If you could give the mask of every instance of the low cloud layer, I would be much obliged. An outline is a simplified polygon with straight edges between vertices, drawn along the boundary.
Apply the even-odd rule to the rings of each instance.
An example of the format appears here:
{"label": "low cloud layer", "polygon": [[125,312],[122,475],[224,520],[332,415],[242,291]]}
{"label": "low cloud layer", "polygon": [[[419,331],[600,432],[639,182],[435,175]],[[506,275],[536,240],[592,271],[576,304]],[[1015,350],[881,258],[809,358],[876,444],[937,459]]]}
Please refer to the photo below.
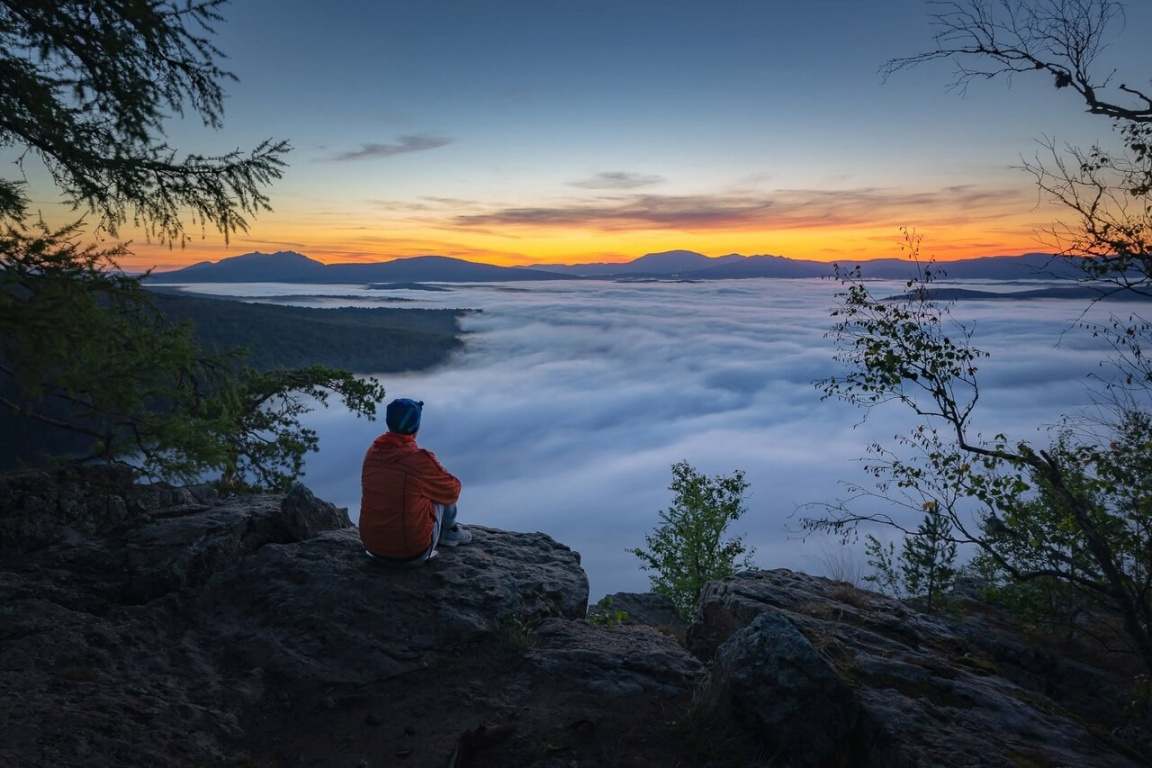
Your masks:
{"label": "low cloud layer", "polygon": [[340,152],[328,159],[335,162],[357,161],[388,158],[397,155],[434,149],[453,143],[453,139],[422,135],[400,136],[396,143],[363,143],[359,149]]}
{"label": "low cloud layer", "polygon": [[[822,541],[802,543],[787,528],[796,527],[795,508],[809,502],[831,502],[843,493],[839,480],[864,481],[860,458],[872,440],[887,441],[914,422],[899,409],[879,409],[861,425],[862,413],[837,402],[822,402],[811,381],[833,374],[831,342],[824,337],[837,286],[829,281],[749,280],[691,284],[552,283],[455,287],[447,293],[395,291],[424,305],[483,308],[466,319],[468,349],[444,368],[428,373],[382,377],[390,397],[411,396],[427,402],[420,441],[464,481],[461,521],[521,531],[543,531],[580,552],[596,598],[610,591],[647,589],[647,578],[626,548],[640,546],[670,501],[671,464],[685,459],[709,475],[743,469],[751,484],[747,516],[732,528],[756,547],[756,564],[820,572],[832,546]],[[975,343],[993,354],[981,365],[984,387],[975,425],[987,433],[1044,441],[1043,427],[1086,400],[1087,374],[1094,372],[1101,353],[1092,340],[1072,331],[1054,346],[1084,307],[1073,301],[968,302],[955,311],[975,328]],[[308,418],[321,437],[321,452],[308,460],[306,481],[318,495],[358,513],[360,461],[368,445],[383,427],[332,409]],[[330,286],[331,293],[357,293],[347,286]],[[316,305],[348,304],[349,300],[332,298]],[[361,291],[366,306],[380,293]]]}

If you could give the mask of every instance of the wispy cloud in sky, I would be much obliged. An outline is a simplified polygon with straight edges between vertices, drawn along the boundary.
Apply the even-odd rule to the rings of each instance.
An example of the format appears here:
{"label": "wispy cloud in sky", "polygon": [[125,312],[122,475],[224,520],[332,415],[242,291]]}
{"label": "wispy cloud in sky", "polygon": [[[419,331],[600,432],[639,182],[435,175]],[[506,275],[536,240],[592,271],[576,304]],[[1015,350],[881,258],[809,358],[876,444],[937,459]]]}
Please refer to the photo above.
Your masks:
{"label": "wispy cloud in sky", "polygon": [[375,198],[366,201],[373,209],[389,213],[446,212],[456,212],[468,210],[481,210],[485,207],[478,201],[468,199],[433,196],[423,196],[415,200],[394,200]]}
{"label": "wispy cloud in sky", "polygon": [[532,207],[510,207],[480,214],[466,214],[455,217],[454,224],[463,227],[513,226],[518,227],[579,227],[609,231],[649,227],[694,230],[729,229],[782,229],[839,226],[876,226],[878,222],[896,222],[895,226],[923,217],[926,212],[945,213],[957,223],[975,217],[1000,218],[1009,204],[1022,202],[1026,193],[1015,189],[984,189],[974,186],[955,186],[929,192],[913,192],[876,188],[840,190],[778,190],[762,194],[668,195],[643,194],[602,197],[591,201]]}
{"label": "wispy cloud in sky", "polygon": [[661,183],[666,180],[663,176],[625,172],[601,172],[588,179],[568,183],[569,186],[586,189],[609,189],[624,190],[650,186]]}
{"label": "wispy cloud in sky", "polygon": [[409,135],[399,137],[396,143],[364,143],[359,150],[351,150],[338,153],[327,159],[334,162],[356,161],[386,158],[402,154],[429,150],[438,148],[453,143],[454,139],[422,135]]}

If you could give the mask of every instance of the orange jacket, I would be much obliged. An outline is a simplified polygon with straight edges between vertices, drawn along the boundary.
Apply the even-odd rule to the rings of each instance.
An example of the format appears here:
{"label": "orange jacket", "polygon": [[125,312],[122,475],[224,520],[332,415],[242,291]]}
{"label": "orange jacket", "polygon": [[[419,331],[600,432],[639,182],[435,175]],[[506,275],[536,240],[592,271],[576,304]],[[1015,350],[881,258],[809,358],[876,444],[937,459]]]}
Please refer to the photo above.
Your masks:
{"label": "orange jacket", "polygon": [[431,452],[417,447],[414,436],[388,432],[377,438],[366,454],[362,470],[362,494],[359,525],[361,540],[368,550],[383,557],[406,558],[417,556],[429,547],[434,527],[435,517],[434,503],[451,504],[458,500],[461,489],[461,482],[446,470]]}

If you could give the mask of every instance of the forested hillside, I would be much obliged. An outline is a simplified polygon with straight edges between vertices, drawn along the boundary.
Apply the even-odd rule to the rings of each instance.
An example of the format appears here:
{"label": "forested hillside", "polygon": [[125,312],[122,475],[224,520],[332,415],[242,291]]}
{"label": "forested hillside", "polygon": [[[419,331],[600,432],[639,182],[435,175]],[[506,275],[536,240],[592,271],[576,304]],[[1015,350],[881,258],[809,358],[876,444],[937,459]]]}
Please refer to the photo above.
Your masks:
{"label": "forested hillside", "polygon": [[[444,363],[452,352],[462,347],[458,319],[466,310],[371,308],[344,308],[316,309],[264,304],[156,292],[153,303],[173,322],[191,321],[201,346],[217,352],[244,346],[248,351],[247,362],[259,369],[303,367],[321,365],[363,373],[382,374],[423,369]],[[0,440],[0,471],[43,464],[46,457],[87,452],[92,446],[89,438],[0,410],[0,433],[9,439]],[[0,380],[0,396],[15,397],[14,383],[6,377]]]}
{"label": "forested hillside", "polygon": [[462,346],[458,320],[465,310],[442,309],[350,308],[306,308],[189,296],[157,292],[154,304],[173,321],[191,321],[202,346],[217,351],[240,347],[248,348],[250,364],[258,368],[291,367],[322,365],[351,370],[358,373],[386,373],[424,369],[445,362],[451,353]]}

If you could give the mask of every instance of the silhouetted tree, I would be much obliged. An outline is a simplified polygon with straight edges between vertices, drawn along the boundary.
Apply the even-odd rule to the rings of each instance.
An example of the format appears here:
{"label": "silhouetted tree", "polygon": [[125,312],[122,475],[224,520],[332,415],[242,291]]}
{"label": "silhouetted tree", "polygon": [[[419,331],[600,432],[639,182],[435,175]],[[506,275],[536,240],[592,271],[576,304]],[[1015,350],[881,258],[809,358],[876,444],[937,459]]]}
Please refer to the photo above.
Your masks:
{"label": "silhouetted tree", "polygon": [[964,91],[972,81],[1044,72],[1052,77],[1056,89],[1070,88],[1085,102],[1089,112],[1128,121],[1152,122],[1152,95],[1122,82],[1115,84],[1113,71],[1102,75],[1095,69],[1097,59],[1107,44],[1115,24],[1124,20],[1123,4],[1112,0],[935,0],[929,4],[938,9],[931,19],[936,31],[934,49],[911,56],[891,59],[880,68],[884,80],[897,72],[932,60],[947,59],[955,64],[951,88]]}
{"label": "silhouetted tree", "polygon": [[[186,240],[185,219],[229,234],[247,229],[246,216],[269,208],[263,187],[281,176],[288,142],[267,139],[248,153],[238,149],[215,158],[192,153],[181,157],[164,139],[166,121],[172,116],[192,115],[214,130],[223,124],[223,82],[235,78],[216,64],[223,54],[210,42],[223,0],[100,0],[3,0],[0,4],[0,146],[20,150],[20,164],[33,155],[43,162],[63,197],[75,207],[97,214],[102,227],[115,236],[118,227],[130,221],[166,242]],[[23,180],[0,179],[0,216],[21,221],[26,214]]]}
{"label": "silhouetted tree", "polygon": [[1087,279],[1100,287],[1147,292],[1152,288],[1152,210],[1147,203],[1152,186],[1152,92],[1118,79],[1116,71],[1098,72],[1097,60],[1124,17],[1124,6],[1114,0],[952,0],[931,3],[939,11],[932,16],[936,46],[933,50],[888,61],[880,70],[885,79],[904,69],[943,58],[955,64],[951,87],[963,91],[974,81],[1046,73],[1057,88],[1077,95],[1089,112],[1111,118],[1124,148],[1117,150],[1094,146],[1087,150],[1060,147],[1046,140],[1045,151],[1023,166],[1035,176],[1040,190],[1072,214],[1049,229],[1050,243],[1059,256],[1076,259]]}
{"label": "silhouetted tree", "polygon": [[[1076,591],[1079,600],[1118,617],[1132,649],[1152,671],[1152,439],[1152,414],[1147,387],[1121,400],[1098,403],[1099,417],[1067,419],[1058,439],[1045,449],[998,434],[989,440],[974,432],[970,421],[980,397],[978,369],[986,354],[971,345],[971,331],[951,318],[948,306],[932,300],[930,270],[908,283],[909,293],[899,299],[874,298],[856,274],[847,276],[832,332],[843,372],[818,384],[825,394],[867,409],[900,402],[922,418],[922,424],[897,439],[904,450],[893,450],[877,443],[870,446],[866,468],[878,484],[875,492],[859,485],[848,486],[852,497],[877,496],[909,511],[930,509],[949,526],[947,540],[977,546],[985,568],[1019,583],[1061,582]],[[862,522],[891,525],[927,543],[927,532],[910,530],[891,512],[858,513],[850,501],[825,506],[825,514],[801,521],[804,528],[852,537]]]}
{"label": "silhouetted tree", "polygon": [[[825,394],[867,408],[898,401],[921,417],[921,425],[898,439],[906,452],[871,445],[868,469],[877,481],[877,492],[857,487],[855,492],[879,495],[914,510],[929,504],[947,518],[953,540],[977,546],[982,571],[1027,587],[1017,594],[1052,595],[1117,617],[1130,647],[1152,671],[1152,395],[1152,365],[1145,351],[1152,343],[1152,325],[1135,314],[1085,326],[1111,344],[1114,354],[1103,362],[1091,413],[1066,417],[1055,441],[1044,448],[998,434],[988,441],[972,431],[971,418],[980,396],[977,372],[985,354],[971,345],[971,330],[952,320],[947,307],[931,299],[935,268],[929,265],[896,302],[874,298],[857,275],[847,275],[833,330],[843,373],[820,383]],[[886,63],[883,75],[943,57],[957,64],[952,85],[963,90],[974,80],[1047,71],[1058,89],[1076,93],[1091,113],[1111,118],[1121,137],[1122,149],[1060,150],[1049,144],[1050,157],[1024,163],[1042,190],[1071,215],[1050,228],[1060,258],[1074,259],[1083,268],[1083,279],[1101,287],[1101,295],[1119,291],[1149,292],[1152,282],[1152,102],[1147,92],[1095,72],[1095,62],[1124,11],[1112,0],[967,0],[937,3],[935,50]],[[828,508],[829,515],[805,521],[807,528],[850,534],[865,520],[903,527],[890,514],[857,514],[842,503]],[[909,238],[913,257],[918,254],[919,238]]]}
{"label": "silhouetted tree", "polygon": [[77,458],[128,459],[155,475],[187,479],[215,469],[232,489],[249,484],[282,488],[301,472],[302,455],[316,447],[316,437],[297,420],[313,400],[334,392],[357,413],[371,417],[384,390],[373,380],[362,381],[343,371],[315,368],[269,374],[248,370],[237,355],[206,355],[198,350],[187,327],[165,322],[136,278],[123,273],[115,262],[125,248],[82,245],[83,220],[55,228],[30,214],[24,166],[31,157],[43,163],[65,203],[96,218],[95,230],[114,237],[125,224],[137,225],[161,242],[184,245],[188,238],[186,224],[219,230],[225,237],[248,228],[247,217],[269,208],[264,186],[281,175],[288,142],[268,139],[249,152],[237,150],[218,156],[180,155],[164,140],[165,121],[172,116],[197,116],[207,128],[221,128],[223,83],[234,77],[217,65],[222,53],[210,42],[223,0],[0,0],[0,147],[16,150],[20,177],[0,179],[0,406],[16,416],[84,436],[87,446]]}

